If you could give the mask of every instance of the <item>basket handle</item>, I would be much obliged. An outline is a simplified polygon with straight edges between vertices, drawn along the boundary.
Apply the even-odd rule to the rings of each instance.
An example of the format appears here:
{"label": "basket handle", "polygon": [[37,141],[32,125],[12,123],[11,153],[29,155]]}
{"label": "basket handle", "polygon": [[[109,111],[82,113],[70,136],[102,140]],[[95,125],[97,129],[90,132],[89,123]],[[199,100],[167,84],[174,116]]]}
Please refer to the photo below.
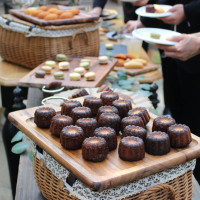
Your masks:
{"label": "basket handle", "polygon": [[149,199],[149,195],[158,191],[166,189],[170,191],[171,195],[171,198],[169,199],[174,200],[176,199],[175,195],[175,191],[173,187],[167,184],[159,184],[161,185],[157,185],[153,187],[148,189],[142,194],[140,196],[138,199],[138,200]]}
{"label": "basket handle", "polygon": [[87,32],[83,29],[80,29],[78,30],[72,35],[71,46],[72,50],[74,47],[74,41],[77,35],[78,34],[82,32],[86,35],[86,39],[85,42],[87,46],[89,42],[89,37]]}

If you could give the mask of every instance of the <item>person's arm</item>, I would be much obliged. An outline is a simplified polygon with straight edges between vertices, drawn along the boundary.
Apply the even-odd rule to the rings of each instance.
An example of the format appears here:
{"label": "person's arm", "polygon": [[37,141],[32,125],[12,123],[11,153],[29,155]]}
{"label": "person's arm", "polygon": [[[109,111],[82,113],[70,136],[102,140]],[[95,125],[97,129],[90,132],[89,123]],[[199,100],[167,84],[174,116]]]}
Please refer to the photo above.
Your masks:
{"label": "person's arm", "polygon": [[100,16],[104,8],[106,3],[107,3],[107,0],[93,0],[93,8],[89,13],[94,16]]}
{"label": "person's arm", "polygon": [[199,54],[200,54],[200,33],[196,34],[183,34],[179,36],[174,36],[167,39],[171,41],[176,41],[179,43],[177,44],[172,46],[164,45],[155,45],[159,48],[164,50],[165,54],[165,56],[175,58],[180,60],[185,61]]}

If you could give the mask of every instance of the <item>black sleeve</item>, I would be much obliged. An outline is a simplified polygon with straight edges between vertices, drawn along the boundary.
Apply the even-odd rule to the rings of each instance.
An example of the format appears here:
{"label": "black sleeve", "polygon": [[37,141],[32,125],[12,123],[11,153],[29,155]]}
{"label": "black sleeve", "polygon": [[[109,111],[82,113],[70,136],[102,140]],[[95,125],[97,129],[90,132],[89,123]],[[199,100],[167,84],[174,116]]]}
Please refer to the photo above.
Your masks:
{"label": "black sleeve", "polygon": [[107,3],[107,0],[93,0],[93,8],[98,7],[102,8],[103,9],[104,8],[106,3]]}

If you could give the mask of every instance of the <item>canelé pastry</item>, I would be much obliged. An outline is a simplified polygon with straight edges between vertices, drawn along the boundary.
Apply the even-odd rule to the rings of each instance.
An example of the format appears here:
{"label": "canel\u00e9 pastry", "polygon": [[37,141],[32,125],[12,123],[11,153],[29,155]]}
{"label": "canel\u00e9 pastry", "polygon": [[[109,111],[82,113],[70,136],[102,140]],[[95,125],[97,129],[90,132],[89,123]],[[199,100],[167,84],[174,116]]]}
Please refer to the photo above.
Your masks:
{"label": "canel\u00e9 pastry", "polygon": [[156,118],[155,118],[153,122],[152,131],[159,131],[167,133],[168,127],[175,124],[177,122],[170,116],[160,116]]}
{"label": "canel\u00e9 pastry", "polygon": [[65,61],[61,62],[59,62],[58,66],[60,70],[68,70],[69,68],[69,62]]}
{"label": "canel\u00e9 pastry", "polygon": [[64,78],[64,73],[60,71],[56,71],[58,72],[54,72],[54,78],[58,80],[63,80]]}
{"label": "canel\u00e9 pastry", "polygon": [[71,116],[75,123],[78,119],[83,118],[91,118],[92,116],[92,112],[90,108],[86,107],[76,107],[74,108],[73,108],[71,112]]}
{"label": "canel\u00e9 pastry", "polygon": [[117,145],[117,137],[116,133],[114,129],[109,127],[100,127],[96,129],[95,129],[94,133],[96,137],[101,137],[105,139],[108,145],[109,152],[110,151],[116,149]]}
{"label": "canel\u00e9 pastry", "polygon": [[145,148],[143,140],[141,138],[132,136],[129,136],[122,138],[119,145],[118,152],[119,156],[122,160],[129,161],[135,161],[142,160],[145,156]]}
{"label": "canel\u00e9 pastry", "polygon": [[70,125],[72,126],[67,126],[63,128],[60,134],[60,141],[62,146],[67,149],[71,150],[75,150],[81,148],[84,138],[84,134],[82,129],[81,127]]}
{"label": "canel\u00e9 pastry", "polygon": [[120,117],[123,118],[127,116],[128,112],[128,111],[132,109],[132,105],[130,100],[126,99],[119,99],[112,102],[114,103],[112,105],[116,107],[118,109]]}
{"label": "canel\u00e9 pastry", "polygon": [[114,113],[118,114],[119,113],[116,107],[112,106],[102,106],[98,109],[97,116],[97,120],[101,114],[104,113]]}
{"label": "canel\u00e9 pastry", "polygon": [[46,61],[45,64],[47,66],[51,66],[49,67],[55,68],[56,64],[56,62],[52,60],[48,60],[50,61]]}
{"label": "canel\u00e9 pastry", "polygon": [[113,101],[117,100],[118,98],[119,100],[119,96],[118,93],[111,91],[105,91],[107,92],[103,92],[100,97],[102,99],[103,105],[112,105]]}
{"label": "canel\u00e9 pastry", "polygon": [[126,126],[131,125],[139,126],[145,128],[144,122],[143,121],[141,117],[139,116],[134,115],[132,116],[124,117],[121,121],[121,128],[122,132],[123,132]]}
{"label": "canel\u00e9 pastry", "polygon": [[98,57],[99,61],[99,64],[107,64],[108,62],[108,56],[100,56]]}
{"label": "canel\u00e9 pastry", "polygon": [[129,109],[128,116],[136,115],[141,117],[144,123],[145,126],[149,121],[150,120],[150,116],[146,108],[144,107],[138,107],[134,108],[130,110]]}
{"label": "canel\u00e9 pastry", "polygon": [[83,106],[88,107],[91,109],[93,117],[94,116],[96,116],[99,108],[100,107],[103,105],[102,102],[103,101],[99,98],[95,97],[86,97],[85,99],[84,97]]}
{"label": "canel\u00e9 pastry", "polygon": [[169,133],[171,147],[176,148],[182,148],[187,146],[192,141],[190,128],[187,126],[183,124],[177,124],[170,126],[168,129],[168,135]]}
{"label": "canel\u00e9 pastry", "polygon": [[109,149],[108,151],[108,146],[106,140],[104,138],[98,137],[89,137],[84,140],[82,146],[82,155],[84,159],[95,162],[100,162],[104,160],[107,156]]}
{"label": "canel\u00e9 pastry", "polygon": [[102,127],[109,127],[113,128],[116,132],[118,134],[120,130],[120,124],[121,120],[119,116],[120,115],[118,115],[115,113],[103,113],[99,116],[98,120],[99,126]]}
{"label": "canel\u00e9 pastry", "polygon": [[123,133],[122,132],[122,137],[131,136],[139,137],[140,138],[144,140],[142,141],[145,141],[147,133],[147,130],[145,128],[138,126],[133,125],[129,125],[125,127]]}
{"label": "canel\u00e9 pastry", "polygon": [[147,133],[145,144],[145,146],[146,152],[152,155],[162,155],[167,154],[170,150],[170,140],[168,134],[164,132],[158,131],[153,131],[155,132],[151,132]]}
{"label": "canel\u00e9 pastry", "polygon": [[88,95],[90,94],[83,88],[82,89],[78,89],[73,95],[72,93],[72,98],[75,98]]}
{"label": "canel\u00e9 pastry", "polygon": [[85,71],[85,69],[81,67],[78,67],[74,69],[74,72],[79,73],[82,77],[84,75]]}
{"label": "canel\u00e9 pastry", "polygon": [[44,72],[46,71],[41,70],[37,70],[35,73],[35,77],[38,78],[44,78],[46,73]]}
{"label": "canel\u00e9 pastry", "polygon": [[82,106],[80,102],[75,100],[71,100],[67,101],[64,101],[61,108],[61,113],[62,115],[66,115],[70,116],[71,114],[72,109],[76,107],[81,107]]}
{"label": "canel\u00e9 pastry", "polygon": [[80,118],[82,119],[78,119],[76,122],[76,125],[82,128],[84,133],[85,137],[90,137],[94,136],[94,132],[95,130],[98,126],[97,120],[93,118]]}
{"label": "canel\u00e9 pastry", "polygon": [[52,118],[50,126],[50,132],[54,135],[58,137],[60,136],[60,133],[62,129],[66,126],[73,125],[73,121],[71,117],[64,115],[58,115],[60,114],[56,115]]}
{"label": "canel\u00e9 pastry", "polygon": [[41,67],[41,70],[45,71],[47,75],[48,74],[51,74],[52,67],[44,65],[44,66]]}
{"label": "canel\u00e9 pastry", "polygon": [[60,62],[62,61],[66,61],[67,60],[67,56],[64,54],[57,54],[56,56],[56,60]]}
{"label": "canel\u00e9 pastry", "polygon": [[111,89],[107,86],[105,85],[103,85],[99,87],[97,91],[97,94],[99,92],[112,91],[112,89]]}
{"label": "canel\u00e9 pastry", "polygon": [[72,81],[80,81],[81,77],[81,75],[79,73],[73,72],[69,74],[69,79]]}
{"label": "canel\u00e9 pastry", "polygon": [[55,110],[53,108],[47,107],[43,107],[36,109],[36,110],[34,114],[34,121],[36,125],[40,128],[49,128],[50,126],[51,120],[56,114]]}
{"label": "canel\u00e9 pastry", "polygon": [[96,77],[96,73],[94,72],[87,72],[87,74],[86,72],[84,76],[87,81],[94,81]]}

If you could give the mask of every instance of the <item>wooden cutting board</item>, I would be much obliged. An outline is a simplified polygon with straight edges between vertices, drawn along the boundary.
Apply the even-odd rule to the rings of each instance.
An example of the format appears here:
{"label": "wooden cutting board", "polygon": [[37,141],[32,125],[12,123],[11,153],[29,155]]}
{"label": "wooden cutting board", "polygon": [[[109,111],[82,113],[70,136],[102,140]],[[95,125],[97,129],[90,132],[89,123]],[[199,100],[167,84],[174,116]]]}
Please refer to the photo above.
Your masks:
{"label": "wooden cutting board", "polygon": [[44,78],[36,78],[35,76],[35,72],[41,68],[44,64],[44,63],[41,64],[30,72],[25,76],[21,79],[19,80],[19,84],[20,86],[29,87],[33,87],[42,88],[43,86],[55,81],[62,82],[62,85],[66,87],[67,88],[78,88],[93,87],[97,87],[103,82],[105,78],[113,68],[117,61],[117,60],[113,58],[109,59],[108,64],[99,64],[98,58],[96,57],[83,57],[90,60],[91,61],[91,65],[89,71],[92,71],[96,73],[96,79],[93,81],[86,81],[86,80],[83,76],[80,81],[71,81],[69,78],[69,73],[73,72],[74,68],[78,67],[82,58],[68,58],[67,62],[70,62],[70,66],[68,71],[63,71],[65,76],[64,80],[56,80],[54,77],[53,73],[59,70],[58,65],[58,61],[54,70],[53,68],[52,71],[50,75],[46,74]]}
{"label": "wooden cutting board", "polygon": [[88,13],[81,10],[79,14],[80,15],[76,15],[72,18],[66,19],[48,20],[49,21],[41,19],[40,19],[36,17],[29,15],[28,15],[24,13],[25,9],[11,9],[10,8],[9,13],[19,18],[37,25],[44,26],[54,25],[56,26],[61,25],[76,24],[81,23],[92,22],[99,19],[99,17],[97,16],[93,16],[89,14]]}
{"label": "wooden cutting board", "polygon": [[[38,107],[12,112],[8,116],[10,121],[19,129],[23,132],[31,139],[67,169],[71,172],[81,181],[93,190],[99,191],[121,185],[167,169],[186,162],[193,159],[199,157],[200,153],[200,138],[192,134],[192,141],[187,148],[171,149],[169,153],[165,155],[161,156],[153,156],[149,154],[145,153],[145,157],[143,160],[135,162],[129,162],[121,160],[118,155],[118,149],[114,150],[110,152],[105,160],[101,162],[96,163],[87,161],[82,158],[82,150],[66,150],[61,146],[59,138],[57,138],[50,133],[49,129],[41,129],[37,127],[33,121],[34,112]],[[147,125],[148,131],[151,131],[152,123],[153,120],[156,116],[150,113],[151,117],[151,121]],[[59,113],[61,109],[60,107],[51,105],[47,105],[53,108]],[[83,102],[83,98],[79,98],[80,102]],[[120,136],[118,136],[118,144],[120,140]]]}

